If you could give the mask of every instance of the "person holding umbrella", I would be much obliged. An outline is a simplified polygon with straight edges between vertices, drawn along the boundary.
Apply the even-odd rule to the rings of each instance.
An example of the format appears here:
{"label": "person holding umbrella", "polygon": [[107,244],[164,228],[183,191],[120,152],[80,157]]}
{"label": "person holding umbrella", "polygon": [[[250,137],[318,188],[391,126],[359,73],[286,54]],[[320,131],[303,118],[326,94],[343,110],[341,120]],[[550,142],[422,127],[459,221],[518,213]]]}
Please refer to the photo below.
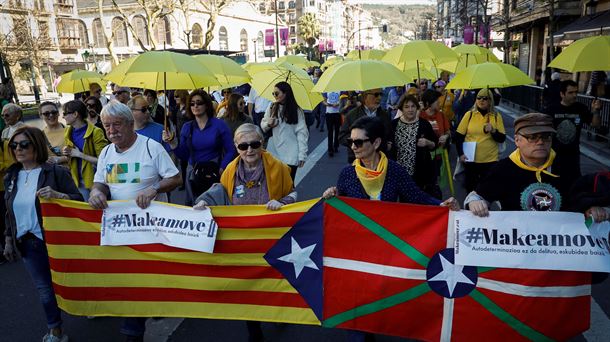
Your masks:
{"label": "person holding umbrella", "polygon": [[286,164],[291,168],[291,176],[294,181],[298,167],[303,167],[307,155],[309,134],[305,120],[304,112],[296,102],[291,86],[286,82],[280,82],[275,85],[273,95],[276,100],[266,111],[261,123],[261,127],[264,132],[272,131],[273,136],[269,139],[267,147],[268,151],[274,156]]}

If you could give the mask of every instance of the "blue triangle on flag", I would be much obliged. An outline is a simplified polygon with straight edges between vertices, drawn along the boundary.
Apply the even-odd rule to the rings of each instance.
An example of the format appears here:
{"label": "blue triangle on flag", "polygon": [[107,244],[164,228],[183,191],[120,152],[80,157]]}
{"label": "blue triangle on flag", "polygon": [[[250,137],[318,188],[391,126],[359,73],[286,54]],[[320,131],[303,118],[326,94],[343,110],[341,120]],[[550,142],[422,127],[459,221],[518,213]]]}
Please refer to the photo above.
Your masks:
{"label": "blue triangle on flag", "polygon": [[322,275],[323,265],[322,261],[323,249],[323,223],[324,202],[322,198],[304,214],[301,218],[282,238],[278,240],[264,256],[265,260],[282,274],[306,301],[320,321],[322,320],[323,279]]}

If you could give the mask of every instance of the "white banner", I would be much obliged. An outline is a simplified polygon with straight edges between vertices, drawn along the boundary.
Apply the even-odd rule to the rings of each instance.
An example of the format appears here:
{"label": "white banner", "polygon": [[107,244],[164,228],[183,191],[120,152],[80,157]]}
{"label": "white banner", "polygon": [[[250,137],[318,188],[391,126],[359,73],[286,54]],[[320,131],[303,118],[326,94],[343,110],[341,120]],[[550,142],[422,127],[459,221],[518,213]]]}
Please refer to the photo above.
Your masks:
{"label": "white banner", "polygon": [[101,227],[101,245],[133,245],[159,243],[170,246],[203,252],[212,253],[217,233],[217,226],[209,209],[203,210],[196,210],[186,207],[182,208],[160,202],[152,202],[148,208],[144,209],[139,208],[134,201],[108,201],[108,208],[104,210]]}
{"label": "white banner", "polygon": [[532,269],[610,272],[610,251],[609,240],[610,225],[607,221],[591,226],[591,230],[587,228],[582,214],[563,212],[538,212],[534,211],[512,212],[490,212],[489,217],[477,217],[468,211],[454,213],[455,251],[455,263],[461,265]]}

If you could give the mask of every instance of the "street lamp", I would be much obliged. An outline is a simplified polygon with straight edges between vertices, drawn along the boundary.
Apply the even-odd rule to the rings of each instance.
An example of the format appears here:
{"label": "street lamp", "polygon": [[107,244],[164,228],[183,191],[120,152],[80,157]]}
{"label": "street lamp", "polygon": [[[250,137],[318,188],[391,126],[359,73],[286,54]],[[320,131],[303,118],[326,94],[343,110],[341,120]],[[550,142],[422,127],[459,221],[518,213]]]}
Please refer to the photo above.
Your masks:
{"label": "street lamp", "polygon": [[90,50],[91,48],[92,53],[94,66],[94,70],[92,71],[98,71],[97,65],[95,52],[93,44],[89,44],[88,46]]}
{"label": "street lamp", "polygon": [[187,45],[189,51],[191,48],[190,34],[192,33],[192,30],[186,30],[182,31],[184,32],[187,38]]}
{"label": "street lamp", "polygon": [[258,39],[252,39],[254,45],[254,49],[255,57],[254,55],[255,63],[257,63],[257,45]]}

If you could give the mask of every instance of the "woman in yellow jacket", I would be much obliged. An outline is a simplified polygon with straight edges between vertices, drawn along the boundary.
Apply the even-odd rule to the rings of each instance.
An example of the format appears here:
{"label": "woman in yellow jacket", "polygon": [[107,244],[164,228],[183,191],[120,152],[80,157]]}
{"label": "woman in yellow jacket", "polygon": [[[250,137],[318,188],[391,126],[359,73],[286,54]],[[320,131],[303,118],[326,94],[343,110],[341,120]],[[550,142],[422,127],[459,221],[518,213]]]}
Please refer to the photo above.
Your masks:
{"label": "woman in yellow jacket", "polygon": [[73,180],[86,201],[88,200],[90,190],[93,184],[93,180],[97,164],[97,158],[103,149],[108,143],[102,130],[87,121],[87,109],[85,105],[82,101],[75,100],[67,102],[64,106],[63,111],[64,118],[68,126],[65,133],[65,145],[62,151],[63,155],[70,157],[70,169]]}

